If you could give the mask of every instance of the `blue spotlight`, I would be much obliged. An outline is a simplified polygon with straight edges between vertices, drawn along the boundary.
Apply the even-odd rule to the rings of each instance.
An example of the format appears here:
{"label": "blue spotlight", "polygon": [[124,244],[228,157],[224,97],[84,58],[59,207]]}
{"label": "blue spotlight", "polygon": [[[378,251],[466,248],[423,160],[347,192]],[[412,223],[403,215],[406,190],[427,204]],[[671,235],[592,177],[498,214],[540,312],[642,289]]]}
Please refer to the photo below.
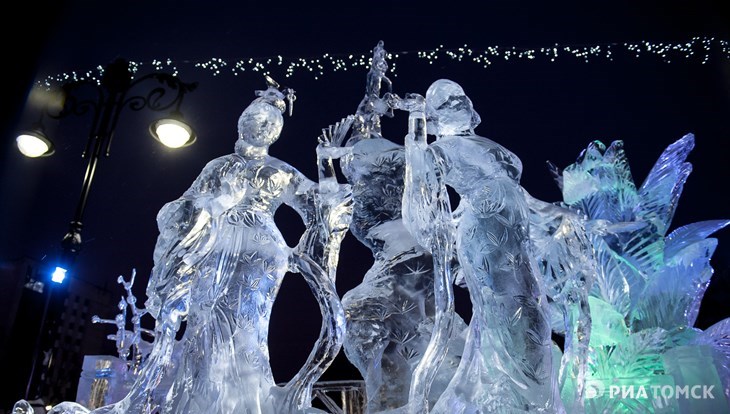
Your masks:
{"label": "blue spotlight", "polygon": [[66,276],[67,271],[68,270],[61,267],[56,267],[53,273],[52,272],[51,280],[56,283],[62,284]]}

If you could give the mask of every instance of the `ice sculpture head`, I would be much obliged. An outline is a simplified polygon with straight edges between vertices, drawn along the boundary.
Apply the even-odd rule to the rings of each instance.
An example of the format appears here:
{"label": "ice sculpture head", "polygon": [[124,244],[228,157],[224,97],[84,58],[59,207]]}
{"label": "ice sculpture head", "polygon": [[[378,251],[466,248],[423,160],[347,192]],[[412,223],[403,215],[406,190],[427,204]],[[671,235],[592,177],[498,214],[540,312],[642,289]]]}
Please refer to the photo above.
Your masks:
{"label": "ice sculpture head", "polygon": [[480,117],[474,109],[472,102],[466,95],[461,86],[455,82],[447,79],[441,79],[432,83],[426,93],[426,111],[428,132],[437,136],[454,135],[461,135],[465,133],[473,133],[473,129],[481,122]]}
{"label": "ice sculpture head", "polygon": [[245,146],[243,143],[259,148],[267,148],[277,140],[283,127],[283,114],[286,109],[285,97],[284,92],[288,93],[286,97],[290,103],[290,114],[294,98],[294,91],[290,89],[279,90],[280,85],[270,77],[266,76],[267,89],[256,91],[257,98],[244,110],[238,121],[238,134],[239,140],[236,146],[237,152],[241,152]]}
{"label": "ice sculpture head", "polygon": [[239,119],[238,124],[238,134],[239,140],[255,147],[267,147],[274,143],[278,138],[281,132],[283,125],[283,117],[282,110],[266,98],[259,97],[244,110]]}

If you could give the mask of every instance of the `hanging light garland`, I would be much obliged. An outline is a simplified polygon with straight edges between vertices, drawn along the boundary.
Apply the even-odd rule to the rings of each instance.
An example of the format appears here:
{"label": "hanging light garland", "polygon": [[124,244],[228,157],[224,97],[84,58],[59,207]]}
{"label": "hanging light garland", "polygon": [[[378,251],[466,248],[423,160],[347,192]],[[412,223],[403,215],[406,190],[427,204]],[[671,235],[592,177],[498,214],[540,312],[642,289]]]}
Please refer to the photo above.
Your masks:
{"label": "hanging light garland", "polygon": [[[466,45],[456,48],[445,48],[442,44],[431,50],[402,51],[388,53],[389,75],[397,77],[398,60],[407,56],[413,56],[433,64],[440,60],[478,64],[484,68],[500,63],[523,61],[544,61],[555,62],[559,59],[571,59],[587,63],[597,60],[613,61],[615,56],[622,52],[629,57],[636,58],[653,56],[665,63],[682,60],[695,60],[705,65],[717,51],[720,59],[730,59],[730,42],[709,37],[694,37],[690,40],[683,42],[654,42],[648,41],[586,45],[558,45],[535,48],[492,46],[482,50],[477,50]],[[283,73],[286,78],[299,73],[310,74],[315,80],[329,73],[369,66],[371,55],[369,50],[366,54],[334,54],[326,53],[321,56],[308,58],[276,56],[231,60],[219,58],[211,58],[205,61],[175,61],[171,59],[156,60],[147,63],[130,61],[130,71],[135,74],[148,65],[157,71],[164,71],[177,75],[179,71],[178,67],[183,65],[210,72],[214,77],[226,74],[238,76],[248,72],[253,72],[270,75],[272,71]],[[99,65],[95,69],[82,72],[70,72],[49,76],[39,83],[47,87],[72,81],[89,80],[100,82],[103,72],[103,66]]]}

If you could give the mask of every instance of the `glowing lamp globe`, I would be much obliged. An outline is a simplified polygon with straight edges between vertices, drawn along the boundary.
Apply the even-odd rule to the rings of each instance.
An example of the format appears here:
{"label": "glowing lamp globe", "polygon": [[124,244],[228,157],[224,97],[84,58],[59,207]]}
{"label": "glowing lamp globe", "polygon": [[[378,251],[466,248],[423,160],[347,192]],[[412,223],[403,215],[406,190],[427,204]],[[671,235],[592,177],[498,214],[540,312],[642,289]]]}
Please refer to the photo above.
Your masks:
{"label": "glowing lamp globe", "polygon": [[169,118],[165,118],[153,122],[150,126],[150,132],[154,138],[169,148],[180,148],[191,144],[195,141],[196,137],[191,127],[185,122],[180,119]]}
{"label": "glowing lamp globe", "polygon": [[24,156],[32,158],[42,157],[50,155],[54,152],[53,144],[42,132],[38,131],[22,132],[16,139],[16,143],[19,150]]}

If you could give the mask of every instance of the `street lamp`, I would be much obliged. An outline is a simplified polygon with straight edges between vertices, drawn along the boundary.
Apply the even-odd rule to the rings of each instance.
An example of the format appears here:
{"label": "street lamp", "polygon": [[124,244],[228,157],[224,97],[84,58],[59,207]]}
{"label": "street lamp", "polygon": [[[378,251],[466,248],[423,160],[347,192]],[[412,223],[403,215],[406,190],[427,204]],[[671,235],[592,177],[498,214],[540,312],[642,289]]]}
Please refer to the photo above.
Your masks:
{"label": "street lamp", "polygon": [[[88,160],[79,198],[73,219],[61,242],[62,251],[60,260],[51,278],[47,295],[34,352],[33,363],[26,388],[26,398],[31,398],[41,385],[39,363],[47,369],[46,362],[40,363],[39,358],[41,349],[52,352],[53,336],[46,325],[53,327],[56,316],[52,303],[53,285],[62,284],[69,268],[80,251],[82,223],[88,197],[101,153],[108,157],[114,133],[120,114],[125,107],[136,112],[146,108],[157,112],[168,111],[169,116],[155,121],[150,127],[151,135],[166,146],[177,148],[192,144],[196,138],[194,131],[185,121],[180,111],[184,96],[196,88],[198,83],[184,83],[174,75],[155,72],[133,80],[128,61],[118,59],[105,66],[100,82],[89,80],[76,81],[64,84],[61,88],[65,99],[62,109],[55,113],[47,107],[43,110],[40,121],[31,129],[20,134],[16,141],[21,154],[30,157],[41,157],[51,155],[54,149],[52,141],[46,136],[41,122],[45,116],[58,120],[70,115],[80,115],[91,114],[93,119],[91,130],[82,156]],[[134,91],[143,84],[151,84],[152,88],[145,94],[134,95]],[[92,91],[89,98],[77,97],[82,89]]]}
{"label": "street lamp", "polygon": [[[100,82],[85,80],[68,83],[61,86],[65,101],[62,109],[57,114],[45,109],[43,114],[55,119],[60,119],[72,114],[76,115],[93,114],[93,123],[83,155],[88,161],[76,210],[68,231],[61,241],[63,251],[60,266],[70,266],[81,248],[82,221],[89,193],[99,159],[104,150],[105,156],[109,156],[113,136],[120,114],[125,107],[137,111],[147,108],[154,111],[169,111],[169,116],[155,121],[150,126],[150,132],[155,139],[171,148],[178,148],[190,145],[197,139],[193,130],[183,118],[180,108],[185,94],[192,91],[197,87],[197,83],[184,83],[174,75],[157,72],[152,73],[133,80],[127,60],[118,59],[106,66]],[[39,157],[51,155],[54,150],[53,142],[45,135],[40,121],[32,129],[21,133],[16,140],[18,148],[23,155],[30,157]],[[137,85],[150,82],[158,84],[144,95],[129,95]],[[92,98],[79,98],[73,93],[89,86],[95,94]],[[168,93],[173,94],[170,99]]]}
{"label": "street lamp", "polygon": [[34,158],[48,156],[54,154],[54,147],[52,141],[48,138],[43,130],[42,125],[38,124],[33,129],[20,133],[16,139],[16,143],[20,152],[27,157]]}
{"label": "street lamp", "polygon": [[192,144],[196,138],[191,128],[185,121],[181,113],[176,111],[172,113],[167,117],[159,119],[150,124],[150,132],[153,137],[169,148],[178,148]]}

